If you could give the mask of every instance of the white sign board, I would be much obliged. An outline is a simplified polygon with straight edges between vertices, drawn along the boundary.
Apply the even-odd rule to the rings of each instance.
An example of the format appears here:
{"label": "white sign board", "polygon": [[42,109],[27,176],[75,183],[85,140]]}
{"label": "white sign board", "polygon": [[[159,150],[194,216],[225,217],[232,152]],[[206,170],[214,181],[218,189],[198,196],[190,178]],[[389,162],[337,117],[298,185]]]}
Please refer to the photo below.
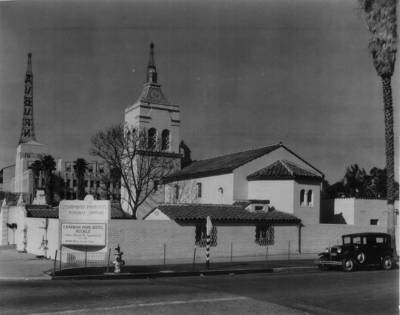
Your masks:
{"label": "white sign board", "polygon": [[62,224],[61,235],[61,240],[63,245],[74,245],[97,246],[105,246],[106,242],[106,224],[88,224],[70,223],[66,223]]}
{"label": "white sign board", "polygon": [[59,205],[59,219],[61,227],[61,244],[69,246],[106,246],[106,236],[107,224],[110,219],[110,200],[94,200],[92,196],[88,195],[84,200],[62,200]]}
{"label": "white sign board", "polygon": [[59,219],[65,222],[107,222],[110,218],[110,201],[106,200],[61,200],[59,207]]}

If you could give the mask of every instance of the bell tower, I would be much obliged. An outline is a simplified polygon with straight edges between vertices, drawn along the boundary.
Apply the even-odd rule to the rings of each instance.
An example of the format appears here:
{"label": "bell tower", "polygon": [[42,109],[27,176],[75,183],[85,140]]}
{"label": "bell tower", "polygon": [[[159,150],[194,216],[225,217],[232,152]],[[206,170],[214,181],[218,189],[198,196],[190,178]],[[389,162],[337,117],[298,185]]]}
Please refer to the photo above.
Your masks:
{"label": "bell tower", "polygon": [[160,139],[168,137],[168,145],[164,151],[171,153],[179,153],[180,134],[180,113],[179,106],[170,102],[165,96],[158,81],[158,72],[155,64],[154,49],[154,45],[152,42],[150,45],[149,59],[147,67],[146,80],[143,86],[143,89],[137,101],[132,105],[125,109],[125,124],[131,128],[149,130],[151,129],[155,131],[157,137]]}
{"label": "bell tower", "polygon": [[[137,101],[132,105],[125,109],[125,125],[130,129],[134,129],[139,130],[145,133],[148,142],[160,144],[156,155],[170,161],[174,169],[180,168],[180,162],[181,156],[179,152],[180,136],[180,113],[179,106],[170,102],[165,96],[162,90],[155,62],[154,45],[151,42],[146,72],[146,79],[141,93]],[[136,214],[139,219],[145,215],[155,207],[161,203],[165,202],[165,186],[156,184],[158,188],[153,191],[138,208]],[[121,204],[124,211],[128,213],[132,213],[131,207],[126,201],[129,197],[127,191],[121,186]],[[152,150],[150,149],[146,154]]]}
{"label": "bell tower", "polygon": [[22,124],[19,142],[17,147],[15,171],[14,186],[14,191],[20,193],[33,193],[33,180],[31,172],[29,168],[34,161],[41,159],[43,155],[48,154],[48,150],[46,146],[36,141],[34,125],[33,106],[33,83],[32,60],[32,54],[28,52],[28,58],[27,67],[24,84],[24,99],[22,120]]}

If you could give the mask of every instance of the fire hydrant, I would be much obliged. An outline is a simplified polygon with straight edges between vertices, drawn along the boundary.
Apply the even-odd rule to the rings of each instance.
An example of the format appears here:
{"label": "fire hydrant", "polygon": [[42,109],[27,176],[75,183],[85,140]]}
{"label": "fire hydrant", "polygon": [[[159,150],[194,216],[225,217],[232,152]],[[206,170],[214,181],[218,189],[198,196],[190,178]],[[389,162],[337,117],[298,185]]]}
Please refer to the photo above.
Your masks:
{"label": "fire hydrant", "polygon": [[114,268],[114,273],[119,273],[121,272],[121,268],[125,263],[125,262],[122,258],[123,253],[120,249],[119,243],[118,245],[115,249],[116,253],[114,255],[114,262],[113,260]]}

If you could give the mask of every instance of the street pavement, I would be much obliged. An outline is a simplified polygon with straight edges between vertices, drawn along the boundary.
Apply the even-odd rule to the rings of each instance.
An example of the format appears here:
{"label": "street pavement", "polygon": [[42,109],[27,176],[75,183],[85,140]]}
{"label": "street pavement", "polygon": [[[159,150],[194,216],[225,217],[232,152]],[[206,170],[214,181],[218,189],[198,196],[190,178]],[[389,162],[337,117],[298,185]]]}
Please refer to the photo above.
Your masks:
{"label": "street pavement", "polygon": [[105,280],[0,281],[0,314],[173,314],[398,314],[399,295],[398,286],[398,270],[385,271],[379,270],[370,270],[348,273],[337,271],[322,272],[318,271],[305,273],[300,272],[192,277],[166,278],[131,280]]}

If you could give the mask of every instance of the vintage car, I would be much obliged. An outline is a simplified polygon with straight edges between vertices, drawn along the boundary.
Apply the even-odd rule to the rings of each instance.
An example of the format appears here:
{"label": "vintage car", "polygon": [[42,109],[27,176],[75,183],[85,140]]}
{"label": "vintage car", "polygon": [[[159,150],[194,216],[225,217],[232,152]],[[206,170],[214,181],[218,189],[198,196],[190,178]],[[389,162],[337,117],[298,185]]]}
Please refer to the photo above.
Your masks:
{"label": "vintage car", "polygon": [[324,252],[320,253],[320,259],[316,262],[321,270],[326,270],[332,267],[339,267],[346,271],[352,271],[358,268],[370,266],[374,265],[379,266],[386,270],[391,270],[394,264],[393,251],[391,247],[391,238],[389,234],[381,233],[359,233],[355,234],[342,235],[342,245],[338,245],[327,248]]}

